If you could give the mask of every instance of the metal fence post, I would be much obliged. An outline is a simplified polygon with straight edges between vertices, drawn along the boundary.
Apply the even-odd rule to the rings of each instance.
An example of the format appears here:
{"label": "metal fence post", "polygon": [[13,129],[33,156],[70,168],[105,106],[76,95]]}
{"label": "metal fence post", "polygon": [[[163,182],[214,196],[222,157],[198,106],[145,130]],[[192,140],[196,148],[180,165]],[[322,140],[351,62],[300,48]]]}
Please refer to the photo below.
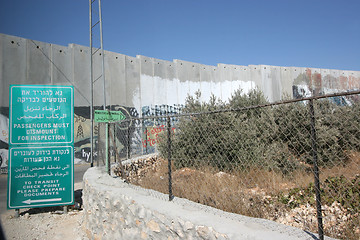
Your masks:
{"label": "metal fence post", "polygon": [[148,153],[147,148],[147,126],[145,124],[145,120],[143,115],[142,122],[142,129],[144,129],[146,130],[142,132],[145,133],[145,154],[146,154]]}
{"label": "metal fence post", "polygon": [[314,169],[315,186],[316,198],[317,217],[318,221],[318,229],[319,239],[322,240],[324,239],[323,226],[322,218],[321,205],[320,182],[319,179],[318,156],[317,153],[317,139],[315,125],[315,115],[313,103],[313,99],[310,99],[309,102],[310,113],[311,123],[311,134],[312,150]]}
{"label": "metal fence post", "polygon": [[101,157],[100,150],[101,152],[100,143],[100,137],[101,123],[98,123],[98,132],[97,132],[98,134],[96,148],[97,154],[96,158],[97,166],[98,167],[100,166],[100,162],[99,162]]}
{"label": "metal fence post", "polygon": [[116,132],[117,134],[116,127],[116,123],[113,123],[114,131],[114,142],[113,140],[114,147],[113,145],[114,151],[114,160],[115,164],[117,160],[117,153],[116,155],[117,151],[116,138],[117,137]]}
{"label": "metal fence post", "polygon": [[131,155],[131,151],[130,142],[131,138],[130,140],[130,125],[127,130],[127,159],[130,159]]}
{"label": "metal fence post", "polygon": [[171,124],[170,117],[168,117],[167,120],[167,133],[168,151],[168,168],[169,186],[169,201],[173,200],[174,198],[172,191],[172,176],[171,159]]}
{"label": "metal fence post", "polygon": [[106,160],[107,172],[110,176],[111,174],[111,169],[110,156],[111,158],[110,153],[110,138],[109,138],[111,133],[110,132],[110,125],[107,121],[106,126],[106,150],[105,148],[106,154]]}

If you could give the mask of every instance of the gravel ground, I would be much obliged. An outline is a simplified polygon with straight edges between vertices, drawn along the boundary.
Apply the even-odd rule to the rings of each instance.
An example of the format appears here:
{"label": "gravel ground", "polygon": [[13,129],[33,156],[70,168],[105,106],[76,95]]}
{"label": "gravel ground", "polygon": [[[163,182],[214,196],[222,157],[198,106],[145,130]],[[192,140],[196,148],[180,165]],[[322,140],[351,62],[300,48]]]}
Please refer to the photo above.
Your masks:
{"label": "gravel ground", "polygon": [[[50,207],[46,208],[21,209],[20,213],[20,217],[16,218],[14,216],[15,210],[7,211],[1,215],[1,223],[6,239],[17,239],[22,240],[26,239],[33,240],[37,239],[42,240],[68,240],[66,239],[77,240],[88,239],[83,231],[81,227],[82,215],[82,209],[69,208],[68,213],[64,215],[62,207]],[[75,201],[81,204],[81,193],[82,183],[77,183],[75,186]],[[79,206],[78,203],[74,206]]]}

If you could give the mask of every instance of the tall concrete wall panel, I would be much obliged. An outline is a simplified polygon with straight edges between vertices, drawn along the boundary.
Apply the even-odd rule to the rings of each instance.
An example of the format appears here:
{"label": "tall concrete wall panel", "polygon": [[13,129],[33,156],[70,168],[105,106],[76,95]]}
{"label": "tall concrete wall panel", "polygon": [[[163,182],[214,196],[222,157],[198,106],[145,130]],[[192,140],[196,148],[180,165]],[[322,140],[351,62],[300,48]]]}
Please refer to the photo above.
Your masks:
{"label": "tall concrete wall panel", "polygon": [[1,81],[2,87],[0,95],[1,95],[1,106],[9,106],[9,84],[27,84],[27,40],[22,38],[16,37],[0,34],[2,41],[1,43],[2,55],[0,56],[2,64],[1,69]]}
{"label": "tall concrete wall panel", "polygon": [[349,72],[347,71],[343,71],[342,74],[342,81],[340,81],[342,84],[341,88],[345,90],[348,89],[349,89]]}
{"label": "tall concrete wall panel", "polygon": [[230,65],[222,64],[218,64],[218,68],[219,74],[220,75],[219,79],[221,79],[220,86],[221,84],[221,96],[222,100],[226,101],[227,100],[231,97],[232,91],[232,84],[233,72]]}
{"label": "tall concrete wall panel", "polygon": [[[162,86],[164,86],[166,90],[164,90],[160,88],[156,90],[158,91],[164,91],[166,102],[167,105],[176,105],[184,101],[182,100],[180,101],[177,90],[179,86],[179,81],[177,77],[176,67],[174,62],[166,61],[158,61],[158,64],[154,64],[155,69],[154,70],[154,75],[159,79],[164,79],[165,76],[165,80],[166,81],[162,80],[164,82]],[[158,104],[164,104],[164,101],[160,102],[155,102]]]}
{"label": "tall concrete wall panel", "polygon": [[309,73],[308,73],[310,80],[310,87],[315,95],[320,95],[321,93],[322,87],[321,78],[320,69],[316,68],[313,68],[309,70],[308,69]]}
{"label": "tall concrete wall panel", "polygon": [[293,96],[294,98],[305,97],[310,97],[311,95],[310,85],[310,81],[308,77],[308,72],[306,68],[294,68],[293,71]]}
{"label": "tall concrete wall panel", "polygon": [[255,80],[254,82],[248,74],[249,73],[248,68],[244,66],[234,65],[222,64],[218,64],[218,70],[220,75],[219,79],[221,79],[220,83],[221,85],[221,98],[225,101],[229,100],[233,93],[239,89],[241,89],[243,93],[247,93],[251,90],[256,88]]}
{"label": "tall concrete wall panel", "polygon": [[339,84],[340,86],[338,87],[342,90],[343,90],[347,89],[348,85],[348,80],[346,75],[346,71],[339,70],[339,75],[340,75],[339,79],[340,79]]}
{"label": "tall concrete wall panel", "polygon": [[219,76],[219,71],[218,71],[216,66],[214,66],[202,65],[200,69],[201,90],[201,100],[204,101],[209,101],[212,94],[213,94],[218,97],[222,94],[221,93],[220,82],[216,81],[219,79],[218,74]]}
{"label": "tall concrete wall panel", "polygon": [[180,100],[187,99],[185,98],[189,95],[193,96],[197,91],[201,89],[200,78],[200,68],[201,64],[194,63],[180,60],[174,60],[176,64],[177,74],[177,76],[179,80],[180,86],[179,84],[178,95]]}
{"label": "tall concrete wall panel", "polygon": [[266,97],[270,96],[269,95],[269,89],[266,89],[262,84],[263,80],[262,79],[261,70],[259,65],[250,65],[249,64],[248,69],[250,72],[248,76],[249,76],[251,80],[255,83],[255,87],[263,92]]}
{"label": "tall concrete wall panel", "polygon": [[344,90],[350,89],[359,88],[359,80],[360,80],[357,76],[356,78],[357,74],[353,71],[343,71],[343,76],[344,82],[346,82],[343,87]]}
{"label": "tall concrete wall panel", "polygon": [[[245,93],[255,88],[259,88],[270,102],[282,100],[285,96],[292,98],[307,97],[316,94],[322,94],[356,89],[360,89],[360,71],[350,71],[293,67],[282,67],[263,65],[253,65],[245,66],[222,64],[211,66],[179,60],[168,61],[142,56],[133,57],[111,52],[105,51],[105,95],[108,105],[118,105],[135,108],[141,116],[143,106],[164,105],[184,105],[187,95],[194,95],[196,91],[201,90],[201,101],[208,101],[212,94],[224,101],[228,100],[237,89],[241,89]],[[75,88],[75,106],[90,106],[90,51],[88,47],[72,44],[66,47],[7,35],[0,33],[0,53],[1,105],[4,107],[8,106],[8,88],[10,84],[59,84],[66,85],[73,84]],[[94,104],[101,107],[104,103],[103,82],[101,76],[101,54],[99,50],[94,56]]]}
{"label": "tall concrete wall panel", "polygon": [[125,59],[125,70],[126,88],[127,92],[126,97],[126,106],[130,107],[134,107],[136,109],[140,112],[141,106],[141,102],[140,98],[141,94],[140,89],[140,59],[135,57],[126,56]]}
{"label": "tall concrete wall panel", "polygon": [[[241,66],[234,65],[230,65],[226,68],[227,70],[227,71],[231,73],[231,75],[229,79],[231,85],[230,86],[230,92],[229,97],[231,97],[234,92],[240,88],[244,89],[244,92],[248,92],[249,91],[248,86],[245,85],[244,83],[246,83],[242,80],[241,71]],[[251,88],[250,85],[249,87]]]}
{"label": "tall concrete wall panel", "polygon": [[241,66],[241,77],[240,75],[241,83],[240,81],[241,85],[240,86],[244,93],[246,93],[252,89],[255,89],[257,86],[255,80],[251,77],[252,75],[250,69],[251,68],[247,66],[243,66],[242,68]]}
{"label": "tall concrete wall panel", "polygon": [[27,40],[27,51],[26,55],[27,59],[27,84],[51,84],[51,76],[50,72],[51,58],[51,44],[31,40]]}
{"label": "tall concrete wall panel", "polygon": [[[156,59],[153,64],[154,70],[153,83],[154,85],[153,90],[154,100],[153,104],[157,105],[166,104],[164,103],[171,104],[177,104],[177,99],[176,94],[177,96],[176,88],[177,90],[177,85],[173,85],[174,80],[169,77],[169,75],[173,75],[175,74],[171,74],[171,70],[174,70],[169,66],[173,63],[172,62],[161,60]],[[173,98],[170,97],[172,92],[173,94],[175,91],[175,97]],[[168,98],[172,98],[170,102]]]}
{"label": "tall concrete wall panel", "polygon": [[51,77],[51,81],[53,85],[62,84],[67,84],[73,83],[73,76],[74,72],[72,68],[73,64],[73,55],[72,48],[52,44],[51,46],[51,50],[52,62],[50,66]]}
{"label": "tall concrete wall panel", "polygon": [[106,51],[105,54],[105,69],[106,87],[108,95],[108,105],[126,106],[126,98],[127,92],[126,88],[125,65],[125,55],[120,54]]}
{"label": "tall concrete wall panel", "polygon": [[261,77],[262,75],[261,83],[268,99],[271,102],[277,101],[281,100],[281,83],[280,78],[281,80],[280,67],[275,66],[261,65],[259,67],[261,71]]}
{"label": "tall concrete wall panel", "polygon": [[[102,76],[102,61],[103,57],[100,50],[95,53],[96,49],[94,49],[93,52],[93,75],[94,83],[93,87],[94,91],[93,97],[94,96],[93,100],[95,106],[101,106],[103,105],[105,100],[103,99],[106,99],[106,105],[109,105],[109,96],[108,92],[104,92],[104,82]],[[90,55],[88,55],[84,63],[83,62],[84,66],[87,63],[89,67],[90,67]],[[105,90],[106,90],[109,84],[105,79]],[[85,82],[89,87],[89,83],[90,76]],[[89,69],[88,71],[90,74],[90,68]],[[106,76],[105,74],[105,78],[106,80]]]}
{"label": "tall concrete wall panel", "polygon": [[141,102],[142,106],[152,106],[150,105],[154,103],[154,94],[153,94],[155,90],[154,87],[154,63],[153,58],[142,56],[137,56],[140,60],[141,67],[140,88],[141,96]]}
{"label": "tall concrete wall panel", "polygon": [[280,84],[282,88],[281,97],[282,98],[292,98],[293,96],[292,89],[293,81],[289,81],[289,79],[293,79],[293,68],[285,67],[280,67]]}
{"label": "tall concrete wall panel", "polygon": [[[106,96],[106,105],[133,117],[159,115],[170,113],[179,113],[184,104],[188,95],[194,96],[196,91],[201,90],[201,101],[209,101],[211,94],[223,101],[228,101],[234,92],[239,89],[246,93],[253,89],[258,88],[270,102],[278,101],[286,98],[296,98],[309,97],[315,94],[325,94],[360,89],[360,71],[351,71],[296,67],[281,67],[265,65],[253,65],[245,66],[222,64],[215,66],[206,65],[179,60],[167,61],[139,55],[135,57],[128,56],[117,53],[106,51],[104,55],[105,65],[105,95],[104,84],[101,74],[102,70],[102,54],[98,50],[94,55],[93,71],[94,85],[94,105],[99,108],[103,105]],[[82,144],[90,138],[89,112],[85,110],[91,103],[90,84],[90,47],[73,44],[62,46],[6,35],[0,33],[0,130],[3,137],[0,141],[1,146],[6,146],[8,133],[9,84],[39,84],[74,85],[75,99],[76,125],[74,131],[75,140],[78,146],[75,154],[77,158],[88,160],[89,152],[88,146]],[[350,99],[333,99],[341,104],[351,104]],[[8,155],[2,155],[4,164]],[[0,149],[0,153],[7,152],[6,148]]]}
{"label": "tall concrete wall panel", "polygon": [[[90,106],[91,101],[90,86],[90,48],[74,44],[70,44],[69,49],[72,53],[71,62],[72,66],[71,67],[71,72],[63,73],[66,77],[64,84],[69,81],[73,83],[75,91],[75,95],[77,92],[77,97],[75,97],[75,106]],[[55,78],[54,81],[58,81]],[[97,74],[99,74],[97,70]]]}
{"label": "tall concrete wall panel", "polygon": [[349,88],[352,89],[360,89],[360,72],[358,72],[352,71],[351,74],[349,82]]}
{"label": "tall concrete wall panel", "polygon": [[166,79],[167,79],[166,83],[166,87],[167,89],[166,94],[167,104],[170,105],[177,105],[183,103],[184,101],[179,99],[178,93],[177,89],[179,88],[179,80],[177,79],[177,75],[175,63],[173,62],[166,61],[164,63],[166,71]]}
{"label": "tall concrete wall panel", "polygon": [[332,70],[322,69],[321,72],[323,84],[323,89],[325,92],[330,91],[332,90],[330,89],[336,89],[336,87],[335,86],[337,81],[336,80],[338,76],[338,72],[334,70]]}
{"label": "tall concrete wall panel", "polygon": [[[0,35],[0,56],[4,56],[3,55],[4,41],[3,42],[4,35]],[[6,88],[5,83],[5,79],[3,79],[3,75],[1,74],[0,75],[0,89],[4,89]],[[4,73],[3,72],[3,66],[4,66],[3,62],[3,58],[1,57],[0,58],[0,73]],[[5,99],[3,98],[6,96],[0,96],[0,103],[3,103]],[[1,107],[3,105],[1,104],[0,104]]]}

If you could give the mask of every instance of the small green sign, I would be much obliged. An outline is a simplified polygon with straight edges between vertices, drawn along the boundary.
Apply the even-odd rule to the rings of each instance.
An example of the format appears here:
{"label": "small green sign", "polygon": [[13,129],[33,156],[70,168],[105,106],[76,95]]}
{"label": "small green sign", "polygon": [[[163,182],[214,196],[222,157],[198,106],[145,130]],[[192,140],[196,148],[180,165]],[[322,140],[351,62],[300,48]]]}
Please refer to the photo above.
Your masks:
{"label": "small green sign", "polygon": [[73,146],[56,146],[54,147],[11,147],[9,154],[11,161],[9,162],[8,191],[8,208],[27,208],[44,206],[67,205],[74,205],[73,192]]}
{"label": "small green sign", "polygon": [[117,111],[99,110],[95,110],[94,119],[95,122],[117,122],[126,119],[126,117],[121,111]]}
{"label": "small green sign", "polygon": [[16,145],[43,144],[72,144],[74,139],[73,126],[73,122],[74,118],[73,113],[73,86],[29,85],[10,85],[10,99],[9,120],[10,124],[9,131],[9,143]]}

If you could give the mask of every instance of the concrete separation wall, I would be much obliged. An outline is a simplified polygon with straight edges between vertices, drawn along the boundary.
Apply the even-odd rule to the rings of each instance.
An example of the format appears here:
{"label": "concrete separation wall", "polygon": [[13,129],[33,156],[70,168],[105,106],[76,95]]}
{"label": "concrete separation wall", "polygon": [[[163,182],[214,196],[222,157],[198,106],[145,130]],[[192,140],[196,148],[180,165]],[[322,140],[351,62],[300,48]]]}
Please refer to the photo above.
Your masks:
{"label": "concrete separation wall", "polygon": [[[360,89],[360,71],[353,71],[260,65],[252,65],[246,66],[223,64],[213,66],[179,60],[167,61],[138,55],[134,57],[108,51],[104,51],[105,57],[106,97],[108,106],[111,110],[120,111],[128,118],[172,114],[180,113],[185,103],[186,97],[200,90],[202,101],[208,101],[212,94],[223,101],[227,101],[236,90],[240,89],[245,93],[255,88],[259,88],[270,102],[281,100],[286,96],[293,98],[309,97],[312,93],[323,94]],[[73,44],[63,46],[7,35],[0,33],[0,172],[6,172],[8,159],[8,134],[9,86],[13,84],[74,85],[74,140],[76,161],[90,161],[90,134],[92,129],[96,135],[99,128],[95,125],[91,130],[90,111],[90,47]],[[94,104],[97,109],[103,105],[103,81],[94,81]],[[95,54],[94,80],[99,78],[101,72],[100,51]],[[142,142],[140,132],[131,132],[131,142]],[[351,102],[344,98],[335,100],[340,104],[347,104]],[[119,146],[118,151],[121,156],[127,156],[123,148]],[[125,143],[123,138],[117,138],[123,147]],[[119,129],[127,134],[127,129]],[[149,127],[154,123],[144,124]]]}
{"label": "concrete separation wall", "polygon": [[[202,93],[202,100],[207,101],[212,94],[226,102],[235,90],[242,89],[245,93],[252,89],[257,88],[261,90],[270,102],[281,100],[284,96],[295,97],[307,96],[312,91],[318,94],[360,89],[360,71],[335,70],[297,67],[286,67],[263,65],[252,65],[246,66],[223,64],[213,66],[179,60],[167,61],[139,55],[134,57],[112,52],[104,51],[107,105],[124,106],[134,108],[139,116],[147,115],[142,110],[160,105],[173,106],[184,104],[188,94],[192,95],[199,89]],[[34,84],[73,85],[75,89],[75,106],[90,106],[90,47],[73,44],[66,46],[61,46],[8,35],[0,34],[0,107],[8,107],[9,101],[8,89],[10,84]],[[94,104],[100,107],[103,103],[103,81],[95,81],[94,91]],[[100,78],[101,70],[100,53],[96,53],[94,63],[94,79]]]}
{"label": "concrete separation wall", "polygon": [[185,199],[176,198],[170,202],[167,195],[151,190],[141,188],[124,182],[118,178],[114,178],[105,173],[105,169],[95,168],[90,168],[84,175],[83,197],[84,209],[83,225],[90,239],[186,239],[241,239],[254,240],[261,239],[276,240],[307,239],[312,240],[317,239],[316,235],[298,229],[273,222],[268,220],[252,218],[226,212],[192,202]]}

